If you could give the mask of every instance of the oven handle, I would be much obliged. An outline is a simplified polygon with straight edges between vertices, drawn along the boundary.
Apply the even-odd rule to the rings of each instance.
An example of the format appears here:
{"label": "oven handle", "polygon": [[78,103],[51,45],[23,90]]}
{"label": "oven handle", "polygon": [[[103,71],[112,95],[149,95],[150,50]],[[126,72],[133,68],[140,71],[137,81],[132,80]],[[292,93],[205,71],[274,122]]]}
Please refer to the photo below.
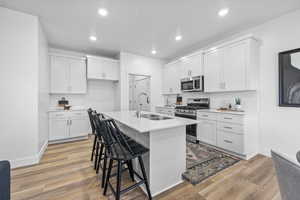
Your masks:
{"label": "oven handle", "polygon": [[175,113],[175,116],[179,117],[192,119],[196,120],[197,118],[197,116],[196,115],[184,114]]}

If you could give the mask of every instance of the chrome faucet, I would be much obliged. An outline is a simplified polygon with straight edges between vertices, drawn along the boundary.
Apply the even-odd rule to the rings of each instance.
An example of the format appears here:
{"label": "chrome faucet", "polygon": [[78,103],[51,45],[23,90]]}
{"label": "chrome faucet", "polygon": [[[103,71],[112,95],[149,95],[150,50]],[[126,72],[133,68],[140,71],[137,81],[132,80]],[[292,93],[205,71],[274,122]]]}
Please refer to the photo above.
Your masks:
{"label": "chrome faucet", "polygon": [[[140,103],[139,104],[138,108],[136,112],[137,118],[141,118],[141,114],[142,106],[144,104]],[[141,92],[138,96],[138,102],[140,102],[140,98],[141,96],[145,96],[147,98],[147,102],[149,105],[150,100],[149,102],[149,97],[147,93],[143,92]]]}

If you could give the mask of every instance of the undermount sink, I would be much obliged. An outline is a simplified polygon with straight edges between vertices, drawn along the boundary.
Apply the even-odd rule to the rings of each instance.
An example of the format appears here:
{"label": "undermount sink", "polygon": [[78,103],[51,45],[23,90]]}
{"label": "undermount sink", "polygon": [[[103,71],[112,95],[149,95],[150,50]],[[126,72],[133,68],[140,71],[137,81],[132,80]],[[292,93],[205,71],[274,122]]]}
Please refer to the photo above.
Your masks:
{"label": "undermount sink", "polygon": [[146,118],[152,120],[166,120],[171,119],[173,118],[169,117],[153,114],[142,114],[141,117]]}

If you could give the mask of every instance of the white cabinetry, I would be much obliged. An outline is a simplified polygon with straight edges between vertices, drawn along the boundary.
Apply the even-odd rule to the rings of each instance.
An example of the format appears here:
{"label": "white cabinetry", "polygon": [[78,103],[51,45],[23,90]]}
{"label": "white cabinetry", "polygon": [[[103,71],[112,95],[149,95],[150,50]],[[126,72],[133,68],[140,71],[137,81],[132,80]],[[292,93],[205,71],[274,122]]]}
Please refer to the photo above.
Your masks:
{"label": "white cabinetry", "polygon": [[181,65],[182,64],[180,61],[176,61],[165,65],[163,69],[163,94],[178,94],[181,92],[180,88],[181,70],[182,70]]}
{"label": "white cabinetry", "polygon": [[205,82],[205,92],[237,91],[256,90],[257,88],[258,80],[257,76],[258,72],[258,42],[249,36],[245,38],[236,40],[236,41],[229,42],[204,53],[203,62]]}
{"label": "white cabinetry", "polygon": [[199,140],[212,145],[217,145],[217,132],[216,134],[217,129],[217,125],[216,121],[210,120],[200,119],[197,121],[201,122],[196,126],[198,126],[197,130],[198,132],[197,136],[197,140]]}
{"label": "white cabinetry", "polygon": [[92,79],[109,80],[115,81],[119,80],[119,75],[120,71],[119,66],[119,61],[117,60],[107,58],[92,56],[87,56],[87,65],[88,71],[87,75],[88,79]]}
{"label": "white cabinetry", "polygon": [[191,77],[203,75],[202,64],[202,52],[197,52],[197,53],[190,55],[186,56],[183,58],[182,59],[182,69],[181,78]]}
{"label": "white cabinetry", "polygon": [[217,147],[230,152],[238,156],[248,159],[255,155],[257,152],[257,141],[258,139],[256,127],[257,125],[253,117],[246,116],[242,114],[234,114],[221,112],[205,111],[197,111],[197,119],[200,123],[198,124],[197,131],[197,140]]}
{"label": "white cabinetry", "polygon": [[85,111],[59,111],[55,112],[50,112],[49,117],[49,140],[52,141],[56,141],[72,139],[88,135],[88,131],[89,127],[87,115]]}
{"label": "white cabinetry", "polygon": [[81,58],[66,57],[58,55],[50,55],[50,66],[51,72],[50,77],[51,81],[51,86],[50,93],[57,94],[81,94],[86,93],[87,88],[86,77],[86,66],[85,59]]}

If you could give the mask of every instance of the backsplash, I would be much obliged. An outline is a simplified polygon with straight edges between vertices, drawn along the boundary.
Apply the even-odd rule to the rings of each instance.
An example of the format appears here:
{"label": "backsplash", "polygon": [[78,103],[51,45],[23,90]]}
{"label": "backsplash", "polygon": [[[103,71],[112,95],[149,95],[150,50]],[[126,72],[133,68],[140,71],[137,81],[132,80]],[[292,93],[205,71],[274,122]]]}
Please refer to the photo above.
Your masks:
{"label": "backsplash", "polygon": [[111,111],[115,110],[115,101],[114,103],[115,95],[115,89],[116,85],[112,81],[94,80],[89,80],[87,86],[87,93],[85,94],[54,94],[50,95],[50,106],[56,106],[58,101],[61,97],[65,97],[69,102],[70,105],[75,106],[82,106],[87,107],[85,108],[91,107],[99,112],[106,111]]}
{"label": "backsplash", "polygon": [[[191,93],[184,93],[180,95],[183,97],[183,104],[186,104],[188,98],[201,98],[206,97],[210,98],[210,107],[213,108],[227,107],[229,104],[233,105],[235,104],[234,99],[238,96],[241,100],[242,109],[248,112],[252,110],[253,109],[257,109],[258,101],[258,99],[257,92],[253,91],[248,91],[246,92],[240,92],[220,93],[195,93],[189,92]],[[177,95],[167,95],[164,97],[165,103],[166,105],[167,101],[167,97],[168,98],[169,104],[175,104]]]}

